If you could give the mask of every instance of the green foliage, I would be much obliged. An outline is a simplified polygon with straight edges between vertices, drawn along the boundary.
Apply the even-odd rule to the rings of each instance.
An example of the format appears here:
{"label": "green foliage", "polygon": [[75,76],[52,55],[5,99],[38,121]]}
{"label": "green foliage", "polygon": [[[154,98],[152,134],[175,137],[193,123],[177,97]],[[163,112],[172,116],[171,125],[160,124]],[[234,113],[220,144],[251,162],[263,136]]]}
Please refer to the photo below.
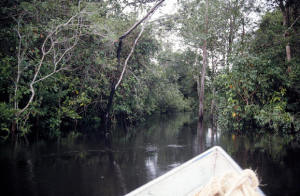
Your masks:
{"label": "green foliage", "polygon": [[[254,120],[258,126],[267,128],[277,132],[290,133],[295,131],[298,132],[300,126],[298,108],[299,110],[299,80],[296,76],[299,72],[299,66],[295,65],[300,62],[297,53],[293,53],[294,57],[291,61],[286,61],[285,46],[287,42],[281,34],[284,30],[280,21],[282,18],[281,12],[275,10],[274,12],[266,14],[262,19],[261,25],[257,32],[249,51],[245,51],[238,55],[231,58],[230,63],[233,66],[225,68],[217,78],[215,84],[218,88],[219,125],[227,127],[233,124],[237,130],[239,125]],[[293,37],[288,41],[293,42],[297,42]]]}
{"label": "green foliage", "polygon": [[[11,110],[18,112],[25,108],[22,114],[7,112],[3,114],[3,118],[8,118],[12,121],[6,121],[3,125],[5,131],[15,121],[23,133],[28,133],[31,126],[38,121],[40,127],[56,132],[63,122],[100,122],[101,116],[105,110],[113,77],[117,74],[116,44],[117,38],[136,22],[136,14],[126,14],[122,12],[127,3],[122,1],[97,2],[93,3],[86,1],[62,1],[52,0],[43,2],[33,0],[31,1],[17,1],[4,7],[2,11],[3,18],[8,18],[11,23],[2,23],[1,36],[1,41],[9,46],[8,50],[1,44],[1,62],[1,99],[7,111]],[[150,68],[154,65],[150,61],[161,47],[153,36],[155,27],[149,25],[137,45],[134,53],[128,63],[128,70],[114,100],[112,115],[125,114],[131,121],[140,120],[145,114],[150,114],[157,109],[157,101],[152,97],[153,93],[149,81],[153,78]],[[140,29],[138,28],[124,40],[121,61],[121,66],[131,49],[132,43],[136,38]],[[144,9],[146,4],[140,3],[139,9]],[[37,71],[36,82],[32,84],[33,79]],[[53,28],[59,26],[52,35]],[[35,92],[30,88],[31,83]],[[70,48],[74,43],[75,47]],[[48,37],[48,41],[44,42]]]}
{"label": "green foliage", "polygon": [[10,106],[3,102],[1,102],[0,105],[0,111],[1,109],[0,116],[0,136],[4,139],[6,139],[9,135],[10,131],[10,127],[9,127],[11,119],[15,111],[15,110],[10,107]]}
{"label": "green foliage", "polygon": [[[215,100],[218,112],[218,121],[221,126],[239,128],[245,123],[252,122],[261,127],[270,128],[277,132],[299,132],[300,88],[300,60],[298,21],[287,32],[289,36],[283,37],[286,29],[282,25],[282,13],[277,9],[264,15],[257,30],[239,35],[239,30],[245,27],[252,28],[250,19],[246,16],[254,7],[253,0],[228,2],[214,0],[209,2],[209,19],[208,34],[204,33],[205,11],[204,1],[179,1],[181,7],[177,14],[162,17],[147,26],[128,62],[128,66],[121,84],[117,89],[110,116],[123,115],[131,121],[143,120],[145,115],[160,112],[173,112],[197,110],[199,102],[198,97],[200,75],[202,58],[199,51],[205,39],[207,43],[209,64],[205,86],[205,110],[215,109],[211,106],[211,101]],[[38,123],[38,126],[51,130],[52,135],[59,135],[59,127],[63,124],[99,122],[106,108],[113,79],[119,76],[124,63],[141,28],[137,28],[123,40],[120,67],[117,61],[116,54],[118,37],[137,21],[137,13],[122,12],[126,6],[133,6],[126,1],[99,1],[101,2],[56,0],[44,1],[10,1],[1,8],[0,50],[0,78],[1,136],[6,137],[14,123],[22,134],[28,134],[32,126]],[[170,43],[165,43],[154,35],[166,36],[177,30],[189,47],[176,51],[171,48]],[[139,2],[134,6],[139,11],[146,10],[150,1]],[[288,43],[291,47],[292,60],[287,62],[285,48]],[[36,71],[36,82],[32,83]],[[29,85],[34,87],[34,93]],[[23,108],[27,109],[20,113]]]}

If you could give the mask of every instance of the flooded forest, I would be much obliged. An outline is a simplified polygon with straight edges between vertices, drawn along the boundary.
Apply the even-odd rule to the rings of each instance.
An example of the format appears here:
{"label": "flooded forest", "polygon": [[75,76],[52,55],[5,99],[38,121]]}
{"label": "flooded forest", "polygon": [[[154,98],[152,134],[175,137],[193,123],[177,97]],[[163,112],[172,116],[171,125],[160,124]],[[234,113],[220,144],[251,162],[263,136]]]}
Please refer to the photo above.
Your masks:
{"label": "flooded forest", "polygon": [[0,2],[0,171],[0,181],[6,195],[124,195],[180,165],[214,146],[221,146],[243,169],[250,168],[256,171],[260,181],[262,191],[267,195],[300,195],[300,166],[300,0],[94,0],[5,0]]}

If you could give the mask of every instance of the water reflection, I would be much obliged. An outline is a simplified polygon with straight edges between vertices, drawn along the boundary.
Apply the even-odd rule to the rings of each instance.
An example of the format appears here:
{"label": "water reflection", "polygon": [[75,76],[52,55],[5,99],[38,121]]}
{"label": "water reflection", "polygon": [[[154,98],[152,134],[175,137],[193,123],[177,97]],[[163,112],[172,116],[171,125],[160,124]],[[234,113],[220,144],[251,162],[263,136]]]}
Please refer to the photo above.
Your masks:
{"label": "water reflection", "polygon": [[151,180],[156,178],[157,176],[158,171],[157,173],[158,166],[157,163],[158,157],[158,153],[156,152],[152,154],[154,155],[150,157],[149,157],[145,160],[145,164],[147,172],[148,179]]}
{"label": "water reflection", "polygon": [[184,114],[162,115],[151,116],[145,123],[129,127],[125,133],[121,125],[116,125],[107,138],[98,136],[96,129],[88,131],[83,135],[73,132],[53,140],[48,140],[40,138],[28,145],[24,142],[14,146],[9,143],[1,143],[0,166],[0,182],[4,192],[8,195],[117,195],[123,195],[152,180],[167,172],[215,145],[222,146],[242,168],[250,168],[257,169],[259,176],[262,180],[262,184],[268,184],[261,189],[268,195],[299,195],[300,189],[298,185],[300,181],[300,148],[299,143],[287,137],[263,135],[240,135],[223,133],[215,127],[206,125],[202,128],[198,125],[196,115],[192,113]]}
{"label": "water reflection", "polygon": [[207,128],[207,133],[205,138],[205,142],[207,147],[211,147],[215,146],[214,144],[218,142],[219,138],[220,138],[221,132],[222,131],[211,128]]}

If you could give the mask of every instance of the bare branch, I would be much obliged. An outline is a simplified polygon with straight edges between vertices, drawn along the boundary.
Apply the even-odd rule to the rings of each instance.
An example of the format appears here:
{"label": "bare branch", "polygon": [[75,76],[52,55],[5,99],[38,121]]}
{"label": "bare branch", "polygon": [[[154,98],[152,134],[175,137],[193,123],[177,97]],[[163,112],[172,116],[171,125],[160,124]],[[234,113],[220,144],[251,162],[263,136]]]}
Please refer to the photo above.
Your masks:
{"label": "bare branch", "polygon": [[122,72],[116,85],[115,86],[115,90],[116,90],[121,81],[123,77],[124,73],[125,72],[128,61],[132,54],[139,39],[143,32],[145,27],[148,20],[147,18],[146,22],[142,28],[142,29],[135,41],[133,45],[130,53],[126,59],[124,65]]}
{"label": "bare branch", "polygon": [[140,24],[152,13],[156,10],[156,8],[165,0],[161,0],[153,7],[152,8],[144,17],[137,22],[127,31],[120,37],[119,38],[120,40],[123,39],[129,34]]}
{"label": "bare branch", "polygon": [[[55,47],[56,43],[53,40],[53,34],[58,31],[61,27],[66,26],[73,21],[73,19],[79,15],[84,9],[82,11],[76,14],[69,19],[66,23],[58,25],[57,27],[50,32],[49,33],[45,39],[42,45],[42,54],[43,54],[40,60],[39,64],[32,80],[30,84],[31,96],[27,104],[23,109],[18,112],[18,116],[22,114],[29,106],[33,100],[33,99],[35,95],[35,91],[33,86],[34,84],[43,80],[62,70],[66,69],[65,68],[61,68],[57,70],[57,66],[66,54],[71,50],[72,50],[79,40],[78,35],[74,36],[69,39],[66,39],[66,42],[72,39],[76,39],[72,46],[68,47],[63,53],[57,61],[56,60]],[[37,76],[40,74],[40,70],[42,65],[44,62],[45,56],[51,52],[52,50],[54,54],[54,71],[49,74],[37,80]],[[50,48],[46,51],[45,46],[49,39],[51,42],[51,44]]]}
{"label": "bare branch", "polygon": [[292,28],[293,26],[297,21],[300,17],[300,16],[298,16],[293,23],[286,31]]}
{"label": "bare branch", "polygon": [[53,72],[43,77],[36,81],[33,81],[33,83],[36,83],[41,81],[47,78],[55,73],[56,73],[62,70],[65,70],[65,68],[60,68],[59,70],[55,70],[57,69],[58,62],[59,63],[66,54],[66,53],[72,49],[73,49],[73,47],[77,44],[78,40],[76,40],[76,42],[70,47],[66,50],[64,52],[61,56],[58,61],[54,62],[54,68]]}

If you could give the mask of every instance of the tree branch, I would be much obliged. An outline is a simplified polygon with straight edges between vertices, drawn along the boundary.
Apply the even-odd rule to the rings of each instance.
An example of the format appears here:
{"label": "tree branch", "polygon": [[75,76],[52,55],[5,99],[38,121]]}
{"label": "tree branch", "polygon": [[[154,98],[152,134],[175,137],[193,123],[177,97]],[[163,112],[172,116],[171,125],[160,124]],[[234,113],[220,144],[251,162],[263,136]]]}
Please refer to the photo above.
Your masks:
{"label": "tree branch", "polygon": [[119,36],[119,40],[122,40],[123,39],[129,34],[140,24],[152,13],[154,12],[154,10],[165,0],[160,0],[145,16],[137,22],[127,31],[120,37]]}
{"label": "tree branch", "polygon": [[287,29],[286,30],[286,31],[292,28],[293,26],[300,17],[300,16],[298,16],[291,26]]}
{"label": "tree branch", "polygon": [[142,29],[135,41],[133,45],[130,53],[125,61],[123,69],[118,81],[116,85],[115,86],[115,90],[116,90],[122,79],[127,65],[128,61],[132,54],[134,50],[137,43],[137,42],[141,36],[143,32],[145,27],[148,20],[147,18],[146,22],[142,28]]}
{"label": "tree branch", "polygon": [[[84,9],[82,11],[76,14],[69,19],[66,23],[58,25],[58,26],[48,34],[43,43],[41,48],[42,50],[42,57],[40,60],[38,67],[30,84],[31,96],[25,107],[16,114],[19,116],[29,107],[29,106],[33,100],[33,99],[35,95],[35,91],[33,85],[36,83],[41,81],[58,72],[59,71],[63,70],[65,68],[59,68],[61,69],[57,70],[57,66],[58,64],[69,51],[77,44],[78,40],[78,35],[74,36],[69,39],[66,40],[69,40],[75,38],[75,41],[73,45],[69,47],[65,50],[57,61],[56,62],[55,49],[55,44],[56,44],[53,40],[53,35],[60,27],[65,26],[66,26],[73,21],[73,19],[79,15]],[[46,55],[52,51],[53,49],[54,51],[54,55],[53,59],[54,63],[54,71],[49,74],[37,80],[38,75],[40,74],[40,70],[44,61]],[[45,46],[49,39],[51,40],[51,45],[49,49],[47,50],[46,51]]]}

